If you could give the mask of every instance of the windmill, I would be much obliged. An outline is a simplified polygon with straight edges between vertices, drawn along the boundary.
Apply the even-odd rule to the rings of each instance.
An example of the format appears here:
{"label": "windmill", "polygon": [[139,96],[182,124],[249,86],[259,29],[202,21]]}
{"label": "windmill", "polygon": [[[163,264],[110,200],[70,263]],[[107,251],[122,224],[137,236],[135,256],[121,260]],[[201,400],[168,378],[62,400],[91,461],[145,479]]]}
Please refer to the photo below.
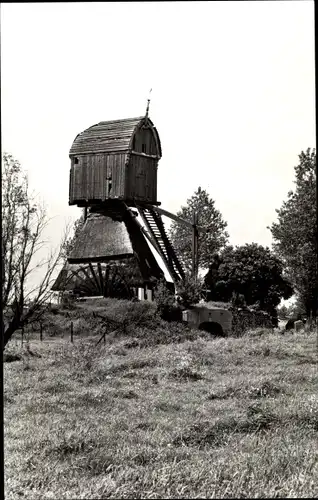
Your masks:
{"label": "windmill", "polygon": [[193,233],[193,274],[197,276],[197,253],[198,231],[196,218],[190,223],[161,208],[157,196],[157,174],[158,164],[162,154],[160,139],[156,128],[148,115],[150,99],[148,100],[145,116],[141,117],[101,122],[88,128],[76,136],[69,153],[71,162],[69,186],[69,204],[84,208],[85,214],[85,223],[64,266],[52,288],[53,291],[69,289],[75,290],[79,293],[107,296],[134,295],[141,299],[152,299],[154,289],[158,280],[164,278],[175,291],[179,282],[185,279],[185,271],[166,232],[162,216],[168,217],[189,227]]}

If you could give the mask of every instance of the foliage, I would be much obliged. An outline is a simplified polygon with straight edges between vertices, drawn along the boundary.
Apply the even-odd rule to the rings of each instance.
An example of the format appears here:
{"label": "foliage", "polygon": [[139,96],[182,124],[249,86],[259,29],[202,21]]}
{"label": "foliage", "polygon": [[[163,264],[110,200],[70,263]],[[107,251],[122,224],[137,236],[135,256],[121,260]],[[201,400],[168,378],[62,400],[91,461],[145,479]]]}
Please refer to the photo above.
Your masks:
{"label": "foliage", "polygon": [[[235,247],[229,246],[225,248],[221,254],[215,256],[210,266],[209,271],[205,278],[205,284],[210,290],[208,297],[209,300],[218,300],[227,302],[231,300],[234,305],[244,305],[240,296],[242,295],[247,305],[254,305],[259,309],[266,311],[275,317],[276,309],[282,298],[287,299],[292,295],[292,289],[289,283],[283,276],[283,272],[282,263],[269,249],[254,243]],[[240,304],[236,301],[241,301]]]}
{"label": "foliage", "polygon": [[[68,339],[53,339],[49,342],[30,341],[30,352],[10,342],[7,353],[23,359],[4,364],[4,412],[6,469],[5,482],[6,500],[14,500],[23,497],[29,500],[73,498],[97,499],[120,498],[318,498],[317,441],[318,409],[318,390],[316,340],[315,334],[275,335],[259,331],[254,335],[234,339],[200,340],[142,346],[131,339],[118,339],[97,345],[95,339],[74,338],[73,345]],[[146,334],[149,340],[157,336],[157,329],[149,328]],[[165,325],[167,341],[170,337],[169,331],[180,324]]]}
{"label": "foliage", "polygon": [[244,294],[240,293],[238,293],[234,291],[232,294],[231,303],[232,307],[235,308],[243,308],[247,306],[246,301]]}
{"label": "foliage", "polygon": [[272,316],[266,312],[255,309],[255,307],[243,307],[233,306],[229,309],[232,313],[232,330],[231,335],[238,337],[239,336],[246,335],[247,332],[257,329],[261,329],[265,331],[269,332],[271,328],[278,326],[277,318]]}
{"label": "foliage", "polygon": [[288,309],[286,305],[283,305],[277,308],[278,318],[283,320],[287,318],[288,316]]}
{"label": "foliage", "polygon": [[156,304],[157,312],[161,318],[167,321],[175,320],[179,320],[183,317],[179,306],[176,302],[174,291],[167,285],[166,279],[162,279],[158,281],[158,282],[154,291],[154,299]]}
{"label": "foliage", "polygon": [[74,222],[73,229],[73,236],[68,238],[64,243],[62,249],[62,257],[66,262],[67,258],[70,254],[74,247],[75,242],[84,225],[85,221],[84,217],[84,213]]}
{"label": "foliage", "polygon": [[64,293],[60,293],[60,302],[61,306],[65,309],[69,309],[71,310],[75,308],[76,304],[76,298],[73,293],[67,292],[62,292]]}
{"label": "foliage", "polygon": [[[52,281],[52,276],[61,259],[60,249],[55,255],[51,253],[45,261],[37,261],[38,253],[44,246],[43,233],[48,221],[45,207],[38,203],[34,195],[30,194],[27,175],[22,169],[20,164],[12,155],[5,153],[3,157],[2,186],[2,306],[8,321],[3,333],[3,341],[4,347],[15,331],[36,318],[43,313],[45,304],[50,294],[50,288]],[[43,276],[38,285],[32,288],[30,284],[30,278],[39,270],[43,271]]]}
{"label": "foliage", "polygon": [[308,148],[306,152],[302,151],[299,157],[299,163],[295,168],[295,190],[288,193],[287,201],[283,202],[282,207],[276,211],[278,215],[278,221],[272,224],[270,229],[274,240],[274,249],[276,253],[284,262],[288,276],[309,316],[310,311],[317,317],[318,307],[318,273],[317,266],[318,242],[316,196],[316,151]]}
{"label": "foliage", "polygon": [[[154,346],[160,344],[178,343],[199,338],[209,338],[209,334],[177,321],[170,321],[180,319],[181,311],[179,306],[172,306],[167,321],[160,318],[156,303],[145,301],[132,301],[109,298],[97,298],[84,301],[75,301],[72,308],[61,304],[46,311],[41,320],[43,338],[64,338],[66,342],[70,339],[71,321],[73,325],[74,343],[81,338],[89,338],[96,344],[105,333],[105,340],[106,344],[115,343],[120,339],[123,348]],[[40,324],[25,329],[25,337],[29,339],[39,338]]]}
{"label": "foliage", "polygon": [[[219,251],[226,243],[228,238],[228,234],[225,230],[228,224],[223,220],[221,213],[216,209],[214,200],[210,198],[207,192],[199,187],[192,197],[187,200],[186,206],[182,206],[180,210],[177,214],[180,218],[190,223],[193,223],[193,212],[197,213],[198,218],[197,222],[199,227],[203,227],[206,231],[199,231],[198,244],[198,259],[199,267],[207,268],[210,262],[212,254]],[[192,264],[192,233],[190,228],[176,222],[173,222],[170,229],[170,235],[173,245],[180,257],[186,269],[190,272]]]}
{"label": "foliage", "polygon": [[178,291],[177,289],[179,303],[186,308],[190,307],[190,306],[198,303],[203,297],[203,280],[199,278],[195,279],[189,274],[187,274],[185,279],[178,285]]}
{"label": "foliage", "polygon": [[298,318],[305,317],[306,315],[306,310],[301,300],[299,298],[294,302],[296,303],[291,304],[287,309],[287,318]]}
{"label": "foliage", "polygon": [[[143,301],[135,301],[123,300],[112,298],[105,298],[96,303],[103,307],[103,310],[98,313],[98,318],[105,318],[105,325],[108,321],[113,324],[112,329],[122,326],[123,328],[119,331],[125,333],[135,330],[138,326],[151,328],[153,326],[157,323],[157,318],[155,317],[156,309],[155,305],[151,302]],[[91,304],[85,303],[78,306],[78,311],[82,310],[82,314],[86,315],[89,319],[95,312],[95,301],[91,301]]]}

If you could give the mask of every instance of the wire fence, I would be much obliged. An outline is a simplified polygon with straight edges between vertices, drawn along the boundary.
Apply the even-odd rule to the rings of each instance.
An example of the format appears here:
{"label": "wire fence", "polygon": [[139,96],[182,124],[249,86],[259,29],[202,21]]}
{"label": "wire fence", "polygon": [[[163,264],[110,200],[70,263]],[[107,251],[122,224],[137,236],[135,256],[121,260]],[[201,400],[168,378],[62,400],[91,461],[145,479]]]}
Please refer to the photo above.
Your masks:
{"label": "wire fence", "polygon": [[68,331],[63,331],[63,333],[59,335],[53,335],[50,330],[46,330],[42,322],[39,323],[38,328],[34,328],[30,329],[29,327],[23,327],[17,330],[11,339],[15,339],[16,343],[20,342],[22,346],[32,341],[38,341],[42,342],[48,340],[52,340],[58,337],[62,339],[71,343],[74,343],[74,333],[76,333],[74,330],[74,322],[70,320]]}

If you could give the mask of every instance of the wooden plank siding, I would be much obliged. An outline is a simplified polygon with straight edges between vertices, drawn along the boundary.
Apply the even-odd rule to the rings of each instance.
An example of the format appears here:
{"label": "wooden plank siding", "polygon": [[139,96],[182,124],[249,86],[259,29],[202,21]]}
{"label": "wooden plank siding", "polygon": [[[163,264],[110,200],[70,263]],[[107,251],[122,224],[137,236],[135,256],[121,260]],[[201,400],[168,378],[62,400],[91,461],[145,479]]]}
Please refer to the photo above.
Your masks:
{"label": "wooden plank siding", "polygon": [[[98,201],[100,200],[104,201],[109,198],[124,198],[125,194],[125,165],[127,157],[125,152],[120,154],[97,154],[85,155],[77,157],[79,163],[75,164],[73,157],[71,161],[69,200],[70,204],[76,204],[77,201],[94,200]],[[111,189],[110,196],[108,189],[111,180]]]}
{"label": "wooden plank siding", "polygon": [[162,153],[158,132],[149,118],[137,118],[104,122],[95,125],[76,136],[70,151],[71,167],[70,176],[69,205],[88,205],[97,204],[108,199],[120,199],[144,201],[152,203],[157,202],[157,166]]}
{"label": "wooden plank siding", "polygon": [[157,160],[146,156],[136,155],[132,152],[128,168],[128,172],[126,195],[128,199],[144,200],[150,202],[156,202],[157,190]]}
{"label": "wooden plank siding", "polygon": [[[156,143],[153,130],[149,128],[141,128],[136,131],[134,138],[133,151],[150,155],[158,156],[159,158],[160,153],[157,149]],[[145,150],[142,149],[144,144]]]}

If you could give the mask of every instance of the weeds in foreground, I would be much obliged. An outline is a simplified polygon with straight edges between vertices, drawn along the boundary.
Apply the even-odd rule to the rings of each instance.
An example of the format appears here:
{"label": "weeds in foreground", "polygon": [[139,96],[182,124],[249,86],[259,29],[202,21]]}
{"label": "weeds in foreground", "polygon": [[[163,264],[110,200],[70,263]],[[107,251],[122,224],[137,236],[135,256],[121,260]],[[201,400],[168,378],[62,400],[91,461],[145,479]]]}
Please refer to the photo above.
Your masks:
{"label": "weeds in foreground", "polygon": [[[143,336],[127,335],[96,346],[96,339],[76,339],[73,345],[68,343],[31,341],[28,349],[14,346],[7,351],[19,359],[4,364],[6,498],[12,500],[22,495],[31,500],[46,498],[200,498],[318,497],[318,470],[317,440],[318,420],[318,378],[316,366],[315,335],[276,336],[271,334],[233,339],[180,338],[178,343],[146,343],[147,331],[143,326]],[[148,337],[157,335],[154,329],[148,329]]]}

